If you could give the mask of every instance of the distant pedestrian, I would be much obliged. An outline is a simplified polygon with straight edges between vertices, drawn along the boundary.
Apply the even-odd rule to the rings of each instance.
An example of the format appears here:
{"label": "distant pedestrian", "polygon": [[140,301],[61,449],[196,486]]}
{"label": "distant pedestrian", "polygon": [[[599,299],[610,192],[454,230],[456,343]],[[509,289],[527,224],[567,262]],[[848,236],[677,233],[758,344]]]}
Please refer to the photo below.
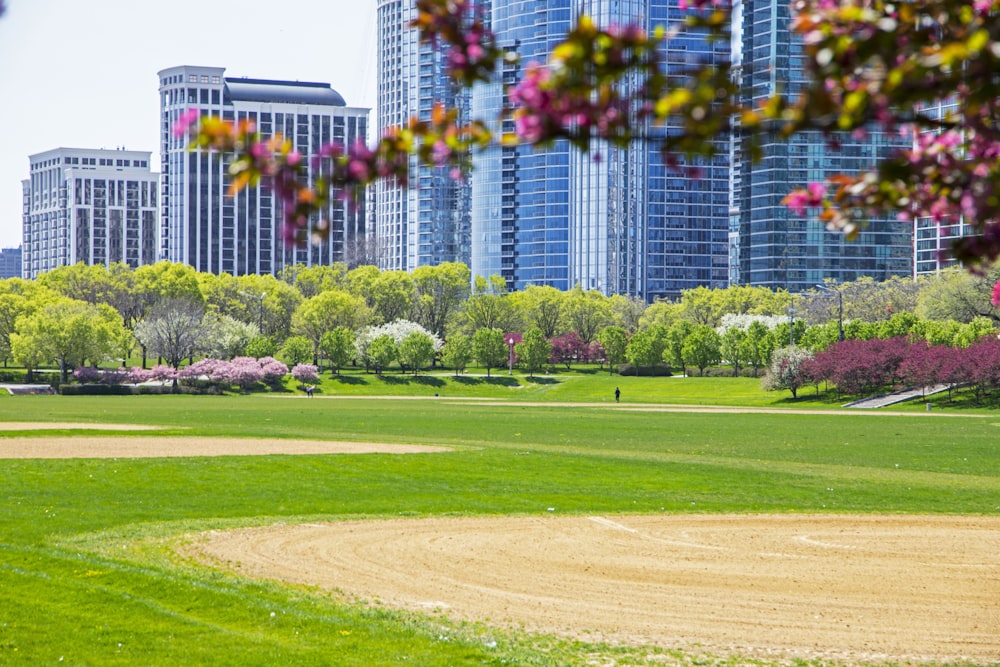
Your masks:
{"label": "distant pedestrian", "polygon": [[308,397],[313,397],[314,389],[315,387],[312,385],[307,385],[305,389],[306,393]]}
{"label": "distant pedestrian", "polygon": [[620,400],[620,394],[621,396],[620,388],[616,387],[615,390],[614,395],[615,393],[615,399],[616,403],[621,401]]}

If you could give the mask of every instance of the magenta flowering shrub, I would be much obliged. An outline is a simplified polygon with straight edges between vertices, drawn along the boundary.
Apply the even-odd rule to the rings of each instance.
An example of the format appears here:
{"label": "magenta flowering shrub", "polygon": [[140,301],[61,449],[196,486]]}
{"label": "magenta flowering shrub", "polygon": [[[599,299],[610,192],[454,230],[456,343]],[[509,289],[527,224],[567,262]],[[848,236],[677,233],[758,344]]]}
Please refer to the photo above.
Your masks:
{"label": "magenta flowering shrub", "polygon": [[131,384],[140,384],[149,381],[154,378],[152,371],[139,367],[131,367],[128,372],[127,382]]}
{"label": "magenta flowering shrub", "polygon": [[854,395],[895,389],[902,386],[924,387],[942,384],[953,386],[971,384],[979,397],[1000,387],[1000,340],[988,334],[966,348],[929,344],[923,340],[910,340],[900,337],[890,339],[848,340],[836,343],[818,354],[809,362],[807,370],[810,380],[818,384],[825,381],[835,385],[840,392]]}
{"label": "magenta flowering shrub", "polygon": [[236,357],[229,363],[228,378],[243,390],[248,390],[258,384],[263,380],[264,376],[263,370],[258,360],[252,357]]}
{"label": "magenta flowering shrub", "polygon": [[288,374],[289,370],[287,365],[271,357],[263,357],[257,361],[261,368],[264,382],[268,384],[274,384],[280,382],[282,378]]}
{"label": "magenta flowering shrub", "polygon": [[72,378],[78,382],[83,383],[95,383],[101,381],[101,372],[98,368],[87,366],[75,368],[72,374]]}
{"label": "magenta flowering shrub", "polygon": [[123,367],[117,367],[117,368],[105,370],[102,371],[100,381],[105,384],[114,385],[119,385],[129,381],[129,370]]}
{"label": "magenta flowering shrub", "polygon": [[310,364],[297,364],[292,370],[292,377],[297,381],[301,383],[315,383],[319,381],[318,369],[316,365]]}
{"label": "magenta flowering shrub", "polygon": [[172,367],[167,365],[156,365],[150,371],[149,380],[163,382],[173,381],[178,379],[178,371]]}

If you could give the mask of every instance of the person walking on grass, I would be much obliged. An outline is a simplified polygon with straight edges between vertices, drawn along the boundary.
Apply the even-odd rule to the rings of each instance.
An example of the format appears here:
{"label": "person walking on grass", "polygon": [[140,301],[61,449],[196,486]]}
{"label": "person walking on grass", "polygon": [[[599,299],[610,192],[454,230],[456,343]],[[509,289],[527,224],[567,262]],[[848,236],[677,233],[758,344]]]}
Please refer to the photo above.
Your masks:
{"label": "person walking on grass", "polygon": [[615,398],[616,403],[620,402],[620,397],[621,393],[619,387],[616,387],[614,392]]}

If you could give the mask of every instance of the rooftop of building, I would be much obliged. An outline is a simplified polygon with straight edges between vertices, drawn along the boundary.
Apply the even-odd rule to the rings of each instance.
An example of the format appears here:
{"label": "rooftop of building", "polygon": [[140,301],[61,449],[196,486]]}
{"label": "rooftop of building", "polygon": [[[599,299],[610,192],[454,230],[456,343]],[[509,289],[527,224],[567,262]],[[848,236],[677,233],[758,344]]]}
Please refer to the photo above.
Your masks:
{"label": "rooftop of building", "polygon": [[284,81],[226,77],[225,82],[231,101],[292,103],[296,104],[312,104],[345,107],[346,103],[343,97],[327,83]]}

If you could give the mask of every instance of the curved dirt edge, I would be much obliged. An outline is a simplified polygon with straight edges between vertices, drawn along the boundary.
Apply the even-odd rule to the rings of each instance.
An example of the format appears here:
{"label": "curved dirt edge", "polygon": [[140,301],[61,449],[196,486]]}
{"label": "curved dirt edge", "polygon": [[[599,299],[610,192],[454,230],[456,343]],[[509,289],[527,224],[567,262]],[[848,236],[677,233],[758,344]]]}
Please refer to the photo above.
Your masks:
{"label": "curved dirt edge", "polygon": [[71,437],[45,438],[26,437],[0,438],[0,459],[137,458],[242,456],[337,454],[369,454],[373,453],[410,454],[447,452],[453,450],[447,447],[399,444],[309,440],[219,438],[211,437],[165,436],[122,437],[75,436]]}
{"label": "curved dirt edge", "polygon": [[82,423],[72,422],[21,422],[5,421],[0,423],[0,431],[60,430],[91,430],[114,431],[139,431],[160,430],[165,427],[147,425],[125,424]]}
{"label": "curved dirt edge", "polygon": [[1000,517],[820,516],[665,516],[402,519],[285,525],[206,533],[185,550],[202,562],[249,576],[317,586],[396,607],[585,639],[680,648],[697,653],[744,655],[764,660],[817,659],[856,664],[885,661],[995,663],[1000,657],[1000,581],[995,576],[996,553],[1000,552]]}

